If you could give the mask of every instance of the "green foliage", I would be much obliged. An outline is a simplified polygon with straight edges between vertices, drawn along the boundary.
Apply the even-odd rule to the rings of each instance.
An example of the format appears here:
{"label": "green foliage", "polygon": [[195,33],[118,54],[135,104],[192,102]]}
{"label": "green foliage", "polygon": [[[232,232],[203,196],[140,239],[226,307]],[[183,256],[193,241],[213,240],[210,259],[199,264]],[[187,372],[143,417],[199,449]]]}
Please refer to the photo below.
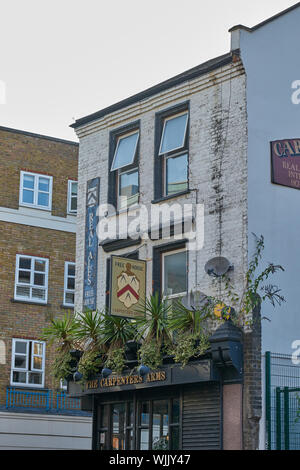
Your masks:
{"label": "green foliage", "polygon": [[216,306],[217,304],[224,303],[224,301],[236,310],[236,316],[233,320],[240,326],[251,324],[250,316],[257,306],[266,300],[270,301],[271,304],[274,308],[276,304],[280,305],[285,301],[284,297],[280,294],[281,290],[275,285],[271,284],[263,285],[263,283],[267,281],[271,275],[284,270],[283,266],[269,263],[264,270],[257,274],[257,270],[262,259],[262,254],[265,246],[263,236],[258,237],[253,234],[255,238],[255,250],[252,258],[249,264],[249,267],[245,276],[243,289],[240,295],[236,293],[229,277],[228,274],[223,275],[220,280],[224,292],[222,300],[212,297],[210,298],[212,305]]}
{"label": "green foliage", "polygon": [[140,363],[147,366],[151,369],[156,369],[162,365],[163,359],[163,348],[158,345],[155,339],[150,339],[152,340],[144,341],[141,347],[138,352],[138,358]]}
{"label": "green foliage", "polygon": [[154,340],[157,342],[157,347],[171,343],[172,339],[170,334],[168,320],[169,322],[169,314],[172,307],[166,300],[160,300],[157,292],[146,300],[139,311],[141,315],[136,321],[139,332],[139,337],[144,339],[147,342]]}
{"label": "green foliage", "polygon": [[202,356],[209,349],[210,345],[208,338],[209,338],[209,335],[202,334],[197,337],[189,334],[189,333],[182,331],[177,334],[176,341],[169,350],[169,353],[173,355],[175,363],[181,363],[182,368],[186,366],[190,359]]}
{"label": "green foliage", "polygon": [[172,331],[182,331],[187,332],[194,336],[201,334],[208,318],[211,317],[213,305],[208,297],[206,300],[200,304],[202,305],[192,311],[184,306],[181,299],[178,300],[173,304],[168,323],[169,329]]}
{"label": "green foliage", "polygon": [[43,329],[41,339],[47,341],[50,345],[55,344],[59,350],[68,351],[72,349],[76,349],[77,343],[76,335],[77,331],[77,323],[73,315],[74,314],[66,313],[64,317],[51,320],[51,325]]}
{"label": "green foliage", "polygon": [[72,358],[69,352],[67,351],[62,351],[61,349],[55,357],[52,363],[51,368],[51,374],[57,382],[58,382],[65,379],[72,374],[72,370],[71,366]]}
{"label": "green foliage", "polygon": [[130,320],[116,316],[112,316],[106,313],[103,320],[102,333],[103,343],[108,346],[109,349],[116,349],[124,346],[126,342],[135,338],[136,334],[136,330],[134,324]]}
{"label": "green foliage", "polygon": [[77,313],[75,318],[76,328],[75,335],[77,339],[81,344],[84,349],[101,349],[103,344],[102,330],[103,326],[103,315],[101,312],[97,311],[94,312],[89,310],[82,313]]}
{"label": "green foliage", "polygon": [[78,366],[78,370],[83,376],[82,382],[91,378],[99,372],[103,365],[104,361],[104,357],[96,348],[91,348],[84,351],[79,361]]}
{"label": "green foliage", "polygon": [[107,360],[105,364],[107,367],[111,369],[117,373],[121,373],[123,370],[125,366],[124,348],[118,348],[114,349],[110,349],[107,356]]}

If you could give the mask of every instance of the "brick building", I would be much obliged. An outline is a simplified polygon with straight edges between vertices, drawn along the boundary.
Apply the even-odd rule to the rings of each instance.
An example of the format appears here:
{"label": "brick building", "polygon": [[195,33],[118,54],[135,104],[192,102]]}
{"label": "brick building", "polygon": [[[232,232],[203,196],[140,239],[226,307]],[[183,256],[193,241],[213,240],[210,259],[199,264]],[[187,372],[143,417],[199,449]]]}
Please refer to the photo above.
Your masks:
{"label": "brick building", "polygon": [[[1,300],[0,313],[0,448],[81,448],[89,437],[85,435],[85,427],[89,427],[88,418],[79,418],[70,409],[68,417],[58,404],[57,397],[63,398],[64,384],[54,384],[50,372],[50,364],[53,357],[53,350],[40,341],[42,330],[52,319],[74,308],[75,254],[76,232],[78,143],[2,127],[0,127],[0,296]],[[76,426],[81,419],[81,431],[76,438]],[[24,428],[23,436],[16,430]],[[48,429],[51,421],[54,430]]]}

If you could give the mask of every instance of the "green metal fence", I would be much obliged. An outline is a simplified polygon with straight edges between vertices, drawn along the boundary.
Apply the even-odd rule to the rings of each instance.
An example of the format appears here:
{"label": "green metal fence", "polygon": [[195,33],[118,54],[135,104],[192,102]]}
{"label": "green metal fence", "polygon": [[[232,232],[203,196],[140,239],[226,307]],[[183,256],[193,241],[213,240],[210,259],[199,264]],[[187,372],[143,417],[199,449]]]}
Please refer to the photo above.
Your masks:
{"label": "green metal fence", "polygon": [[266,448],[269,450],[300,450],[300,366],[294,364],[290,355],[274,354],[267,352],[265,358],[265,392],[266,414],[266,433],[267,437]]}

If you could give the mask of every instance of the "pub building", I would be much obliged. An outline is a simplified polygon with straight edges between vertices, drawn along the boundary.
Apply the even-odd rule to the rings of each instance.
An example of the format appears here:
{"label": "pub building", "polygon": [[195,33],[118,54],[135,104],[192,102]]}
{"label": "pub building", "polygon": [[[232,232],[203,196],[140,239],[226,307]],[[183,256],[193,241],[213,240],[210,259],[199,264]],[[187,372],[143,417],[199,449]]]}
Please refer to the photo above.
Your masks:
{"label": "pub building", "polygon": [[[171,303],[178,298],[191,299],[194,292],[222,297],[221,284],[214,272],[214,259],[226,261],[236,292],[241,292],[248,263],[247,220],[247,135],[246,85],[245,72],[237,50],[225,54],[93,114],[79,119],[72,125],[79,139],[78,200],[77,221],[75,311],[108,309],[111,315],[134,319],[134,310],[140,301],[156,293]],[[105,368],[83,385],[71,380],[68,384],[69,396],[82,398],[82,409],[93,412],[93,429],[92,448],[101,450],[176,449],[254,449],[257,445],[261,394],[260,385],[260,330],[257,325],[240,331],[231,321],[222,322],[213,321],[214,326],[209,341],[209,348],[204,356],[192,359],[183,367],[167,356],[158,371],[139,366],[135,358],[128,358],[127,369],[118,375]]]}
{"label": "pub building", "polygon": [[[94,450],[214,450],[222,449],[222,434],[224,428],[230,429],[232,419],[236,414],[224,409],[223,397],[226,388],[241,387],[242,381],[242,351],[241,332],[230,322],[223,325],[210,339],[211,347],[207,355],[199,360],[193,360],[183,368],[166,357],[163,367],[156,371],[141,371],[135,361],[127,361],[128,370],[121,375],[112,374],[107,377],[105,372],[86,382],[83,392],[80,385],[73,381],[69,382],[69,394],[74,397],[81,396],[83,410],[93,411],[93,428],[92,445]],[[233,407],[229,403],[225,403],[225,407]],[[239,421],[233,425],[239,427]]]}

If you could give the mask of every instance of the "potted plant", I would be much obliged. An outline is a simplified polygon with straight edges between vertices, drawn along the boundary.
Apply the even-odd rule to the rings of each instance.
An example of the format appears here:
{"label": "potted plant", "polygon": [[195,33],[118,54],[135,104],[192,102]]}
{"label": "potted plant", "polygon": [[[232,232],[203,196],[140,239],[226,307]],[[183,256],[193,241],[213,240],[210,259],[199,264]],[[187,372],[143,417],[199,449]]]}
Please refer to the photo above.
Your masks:
{"label": "potted plant", "polygon": [[156,293],[149,298],[147,298],[139,312],[141,316],[137,319],[138,337],[143,341],[138,353],[140,363],[145,365],[152,369],[156,369],[162,364],[164,355],[172,342],[172,338],[168,326],[168,318],[171,307],[166,300],[160,300],[158,293]]}
{"label": "potted plant", "polygon": [[101,369],[105,360],[105,356],[107,349],[105,346],[102,333],[103,317],[102,312],[98,311],[93,312],[93,311],[88,310],[84,312],[76,314],[76,320],[77,324],[76,337],[80,343],[83,351],[78,364],[78,371],[82,376],[83,381],[87,380],[100,372]]}
{"label": "potted plant", "polygon": [[208,340],[209,336],[208,329],[208,320],[212,314],[212,303],[210,298],[205,297],[197,307],[198,308],[187,308],[183,303],[181,299],[179,299],[174,303],[171,314],[169,318],[169,328],[173,333],[174,341],[170,349],[170,353],[174,356],[174,361],[182,364],[183,368],[191,358],[201,356],[206,352],[210,345]]}
{"label": "potted plant", "polygon": [[118,373],[122,372],[125,366],[126,359],[125,354],[125,346],[130,341],[134,340],[136,336],[136,330],[134,324],[128,319],[107,314],[105,314],[103,320],[102,335],[103,333],[103,342],[107,351],[106,367],[110,368]]}
{"label": "potted plant", "polygon": [[74,315],[68,312],[63,318],[52,319],[50,326],[44,328],[42,334],[41,339],[46,341],[51,345],[56,345],[54,362],[53,360],[51,367],[51,373],[57,381],[65,379],[70,380],[72,377],[77,365],[77,361],[71,353],[72,352],[79,350],[79,344],[76,337],[77,329],[77,323],[74,317]]}

